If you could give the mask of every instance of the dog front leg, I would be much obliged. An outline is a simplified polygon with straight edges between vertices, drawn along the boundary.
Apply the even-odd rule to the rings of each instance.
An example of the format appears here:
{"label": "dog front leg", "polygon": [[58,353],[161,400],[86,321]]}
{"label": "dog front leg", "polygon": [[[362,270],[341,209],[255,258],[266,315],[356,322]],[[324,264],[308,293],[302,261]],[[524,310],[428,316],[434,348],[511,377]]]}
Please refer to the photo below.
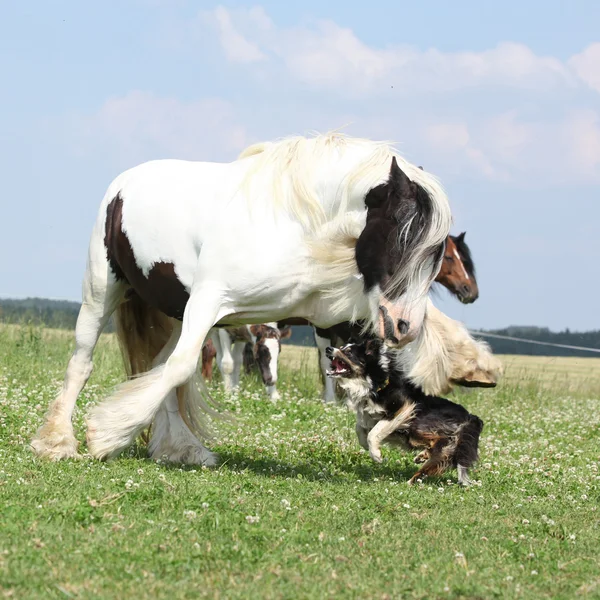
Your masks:
{"label": "dog front leg", "polygon": [[415,405],[412,403],[406,403],[394,416],[392,419],[384,419],[380,421],[372,428],[367,437],[368,448],[371,458],[376,462],[381,463],[382,459],[380,447],[382,442],[393,433],[408,426],[414,416]]}
{"label": "dog front leg", "polygon": [[367,437],[367,443],[369,452],[371,457],[375,462],[380,463],[383,461],[380,448],[382,441],[398,428],[394,425],[395,419],[390,420],[382,420],[377,423],[369,433]]}

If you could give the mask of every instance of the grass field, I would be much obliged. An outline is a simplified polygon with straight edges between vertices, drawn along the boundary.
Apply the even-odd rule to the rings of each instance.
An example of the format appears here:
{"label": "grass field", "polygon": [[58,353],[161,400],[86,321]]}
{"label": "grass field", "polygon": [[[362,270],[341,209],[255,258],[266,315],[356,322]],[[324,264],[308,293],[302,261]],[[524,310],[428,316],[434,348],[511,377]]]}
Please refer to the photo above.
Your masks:
{"label": "grass field", "polygon": [[[281,370],[282,401],[271,404],[255,378],[247,378],[241,393],[226,399],[215,384],[213,393],[237,419],[234,423],[220,423],[216,448],[224,462],[218,469],[184,468],[147,461],[142,444],[107,464],[88,459],[50,464],[34,458],[27,444],[60,385],[72,345],[72,334],[0,325],[0,598],[319,598],[600,598],[599,435],[600,360],[506,357],[507,376],[499,388],[458,394],[457,399],[485,421],[479,466],[473,474],[479,485],[464,490],[455,485],[456,474],[409,488],[405,483],[415,469],[411,455],[385,448],[385,464],[374,465],[355,440],[353,417],[343,407],[322,406],[314,351],[284,346]],[[76,415],[78,437],[83,441],[82,415],[123,377],[115,340],[106,335],[98,346],[95,371],[81,398]]]}

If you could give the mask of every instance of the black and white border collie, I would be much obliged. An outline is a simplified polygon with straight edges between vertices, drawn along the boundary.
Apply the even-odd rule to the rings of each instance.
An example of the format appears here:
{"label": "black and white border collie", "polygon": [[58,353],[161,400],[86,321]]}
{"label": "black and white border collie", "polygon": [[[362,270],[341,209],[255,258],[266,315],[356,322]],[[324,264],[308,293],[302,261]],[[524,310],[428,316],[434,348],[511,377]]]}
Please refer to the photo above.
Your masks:
{"label": "black and white border collie", "polygon": [[440,475],[450,468],[457,468],[459,484],[467,486],[471,484],[468,472],[478,458],[478,444],[484,421],[471,414],[462,406],[443,398],[427,395],[407,380],[402,373],[393,367],[392,360],[384,343],[379,340],[370,340],[359,344],[350,343],[338,348],[327,347],[326,354],[331,361],[331,368],[327,373],[328,377],[337,378],[348,397],[349,407],[357,413],[356,431],[361,445],[377,463],[382,461],[380,446],[383,441],[413,449],[423,449],[415,458],[415,463],[424,463],[409,481],[410,485],[427,476]]}

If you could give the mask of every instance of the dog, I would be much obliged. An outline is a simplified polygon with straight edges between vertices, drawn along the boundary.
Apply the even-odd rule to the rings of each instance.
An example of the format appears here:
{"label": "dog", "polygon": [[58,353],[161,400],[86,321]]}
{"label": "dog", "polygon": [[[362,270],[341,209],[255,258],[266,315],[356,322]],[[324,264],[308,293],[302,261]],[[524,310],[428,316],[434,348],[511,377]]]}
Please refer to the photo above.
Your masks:
{"label": "dog", "polygon": [[441,397],[427,395],[407,379],[403,372],[395,367],[393,357],[383,342],[375,338],[361,343],[350,343],[339,348],[327,347],[326,354],[332,364],[326,375],[337,379],[346,393],[349,406],[357,415],[356,429],[359,442],[376,462],[382,462],[380,446],[383,441],[412,449],[422,449],[415,459],[416,464],[424,463],[408,482],[411,486],[418,480],[430,476],[440,475],[450,468],[457,468],[459,485],[467,486],[472,484],[468,471],[477,460],[479,439],[484,422],[478,417],[469,413],[464,407]]}

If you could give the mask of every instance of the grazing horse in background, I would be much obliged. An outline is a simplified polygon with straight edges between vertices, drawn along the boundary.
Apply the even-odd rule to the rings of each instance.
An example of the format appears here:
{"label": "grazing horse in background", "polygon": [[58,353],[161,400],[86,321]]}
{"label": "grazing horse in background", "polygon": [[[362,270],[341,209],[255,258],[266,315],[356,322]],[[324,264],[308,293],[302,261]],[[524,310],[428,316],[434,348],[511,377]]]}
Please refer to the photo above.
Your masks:
{"label": "grazing horse in background", "polygon": [[[283,332],[279,330],[276,322],[263,324],[242,326],[237,328],[214,328],[210,335],[215,348],[217,363],[223,379],[225,390],[230,391],[239,386],[242,366],[244,362],[244,352],[248,346],[254,363],[258,368],[269,398],[276,401],[279,397],[276,387],[278,370],[278,360],[281,347],[281,339],[292,333],[289,328]],[[204,368],[204,353],[203,355],[203,370]]]}
{"label": "grazing horse in background", "polygon": [[[37,454],[55,459],[77,456],[77,444],[71,419],[77,398],[92,372],[92,350],[113,311],[130,378],[116,388],[110,397],[92,408],[86,419],[88,451],[98,459],[114,457],[131,444],[142,430],[152,424],[149,455],[181,463],[215,465],[216,457],[200,441],[207,435],[205,422],[210,400],[197,368],[205,338],[215,325],[232,326],[301,317],[324,329],[342,321],[364,320],[365,328],[384,339],[389,346],[398,348],[429,333],[424,319],[430,287],[440,267],[452,219],[447,197],[435,177],[404,160],[390,144],[329,133],[311,138],[297,137],[251,147],[237,160],[227,164],[170,160],[150,161],[120,174],[108,187],[92,233],[83,285],[83,299],[75,331],[76,347],[68,365],[63,386],[31,444]],[[255,233],[258,224],[269,231],[269,243]]]}

